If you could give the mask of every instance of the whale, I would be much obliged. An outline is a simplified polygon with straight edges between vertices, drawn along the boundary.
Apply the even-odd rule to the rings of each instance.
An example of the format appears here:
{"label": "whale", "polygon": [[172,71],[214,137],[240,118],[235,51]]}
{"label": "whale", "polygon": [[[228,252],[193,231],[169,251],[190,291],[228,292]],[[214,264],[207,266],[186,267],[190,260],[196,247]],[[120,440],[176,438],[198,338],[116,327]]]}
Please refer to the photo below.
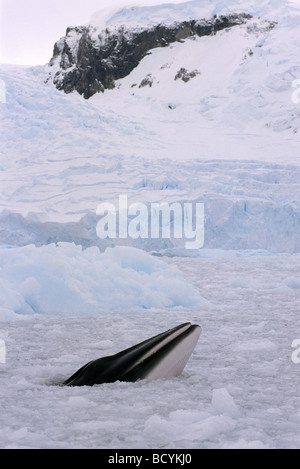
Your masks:
{"label": "whale", "polygon": [[134,382],[141,380],[146,380],[150,381],[160,379],[167,379],[179,376],[182,372],[196,346],[201,333],[201,326],[188,322],[179,325],[115,354],[90,361],[83,366],[62,383],[63,385],[70,386],[91,386],[106,383],[112,383],[117,381]]}

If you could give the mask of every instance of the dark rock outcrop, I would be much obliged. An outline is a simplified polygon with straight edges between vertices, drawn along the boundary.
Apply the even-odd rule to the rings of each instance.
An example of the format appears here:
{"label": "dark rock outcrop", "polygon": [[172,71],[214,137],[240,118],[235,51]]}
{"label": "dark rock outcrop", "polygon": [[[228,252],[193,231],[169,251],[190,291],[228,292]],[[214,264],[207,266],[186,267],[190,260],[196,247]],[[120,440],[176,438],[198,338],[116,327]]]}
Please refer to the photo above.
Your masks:
{"label": "dark rock outcrop", "polygon": [[193,20],[167,25],[162,24],[143,30],[127,30],[123,27],[116,30],[105,30],[98,34],[94,26],[68,28],[65,37],[61,38],[54,46],[53,56],[49,64],[51,77],[56,87],[69,93],[75,90],[87,99],[96,93],[113,88],[117,79],[123,78],[129,74],[152,49],[159,47],[165,47],[175,42],[179,42],[193,36],[202,36],[211,35],[221,30],[245,23],[251,16],[247,14],[216,16],[208,20]]}
{"label": "dark rock outcrop", "polygon": [[194,70],[190,72],[189,72],[184,68],[182,67],[176,74],[174,79],[176,80],[180,79],[186,83],[192,78],[202,73],[197,70]]}

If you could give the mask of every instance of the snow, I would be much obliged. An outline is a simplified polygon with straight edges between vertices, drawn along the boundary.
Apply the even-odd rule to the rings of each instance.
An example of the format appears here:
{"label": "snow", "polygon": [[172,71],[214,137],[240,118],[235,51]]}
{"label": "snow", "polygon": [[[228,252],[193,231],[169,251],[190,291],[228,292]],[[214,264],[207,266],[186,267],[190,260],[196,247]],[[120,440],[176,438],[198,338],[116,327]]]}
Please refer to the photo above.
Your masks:
{"label": "snow", "polygon": [[[243,11],[256,14],[251,23],[208,37],[192,39],[166,48],[153,50],[129,76],[117,82],[115,88],[86,101],[76,93],[66,95],[53,88],[47,67],[0,66],[1,101],[0,154],[0,396],[0,447],[9,448],[299,448],[300,399],[298,390],[299,364],[292,360],[293,345],[299,340],[300,270],[300,226],[299,103],[293,102],[293,82],[300,77],[299,52],[299,6],[297,2],[189,2],[185,5],[132,8],[112,15],[96,15],[94,23],[116,25],[125,20],[128,26],[150,22],[183,20],[198,11],[201,18],[217,13]],[[98,357],[112,354],[188,320],[201,326],[203,333],[181,377],[162,381],[106,384],[92,387],[66,388],[58,385],[82,365]],[[122,193],[128,195],[128,203],[201,202],[205,204],[205,246],[199,251],[187,251],[179,240],[126,240],[100,241],[96,234],[97,208],[101,202],[114,203]],[[201,72],[187,82],[173,79],[181,68]],[[152,86],[139,87],[141,81],[151,73]],[[276,27],[267,32],[265,20],[278,20]]]}
{"label": "snow", "polygon": [[258,0],[250,0],[246,1],[238,0],[228,2],[220,1],[216,2],[199,0],[194,0],[178,3],[168,2],[156,5],[137,5],[132,2],[122,8],[108,8],[103,8],[95,13],[92,17],[89,23],[100,30],[107,28],[113,29],[125,25],[132,29],[153,26],[161,23],[168,24],[182,21],[206,18],[210,18],[214,15],[221,15],[244,12],[258,16],[266,17],[271,20],[285,18],[290,12],[294,15],[299,14],[299,2],[295,1],[287,1],[281,2],[274,0],[262,2]]}

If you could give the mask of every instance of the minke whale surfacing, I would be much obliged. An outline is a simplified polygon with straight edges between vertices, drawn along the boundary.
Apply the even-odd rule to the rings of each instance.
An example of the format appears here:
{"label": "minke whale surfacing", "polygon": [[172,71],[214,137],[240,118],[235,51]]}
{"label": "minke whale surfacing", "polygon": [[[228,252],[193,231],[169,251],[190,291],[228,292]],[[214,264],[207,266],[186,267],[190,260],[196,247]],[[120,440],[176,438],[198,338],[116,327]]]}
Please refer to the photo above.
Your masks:
{"label": "minke whale surfacing", "polygon": [[92,386],[96,384],[109,383],[120,381],[134,382],[141,379],[151,380],[172,378],[181,374],[197,343],[201,333],[201,327],[190,323],[184,323],[144,341],[114,355],[101,358],[88,362],[62,384],[72,386],[82,386],[87,385]]}

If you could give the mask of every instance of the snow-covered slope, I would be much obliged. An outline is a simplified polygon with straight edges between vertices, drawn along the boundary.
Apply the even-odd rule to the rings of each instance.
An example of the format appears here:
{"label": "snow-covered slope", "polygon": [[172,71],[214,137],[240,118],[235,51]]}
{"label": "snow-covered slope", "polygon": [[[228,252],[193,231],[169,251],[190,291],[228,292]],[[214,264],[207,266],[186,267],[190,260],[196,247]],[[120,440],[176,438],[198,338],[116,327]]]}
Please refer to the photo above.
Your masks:
{"label": "snow-covered slope", "polygon": [[161,4],[155,5],[142,6],[137,3],[133,6],[133,2],[128,6],[113,9],[109,8],[101,9],[93,14],[89,24],[100,30],[104,30],[106,28],[117,29],[121,26],[125,26],[132,29],[153,26],[159,24],[171,24],[175,22],[187,21],[199,18],[208,18],[214,15],[225,15],[246,12],[254,16],[267,18],[273,21],[279,19],[283,20],[291,16],[295,16],[299,15],[299,4],[298,0],[286,0],[282,1],[274,0],[235,0],[214,2],[214,1],[193,0],[175,4],[171,2],[166,2]]}

